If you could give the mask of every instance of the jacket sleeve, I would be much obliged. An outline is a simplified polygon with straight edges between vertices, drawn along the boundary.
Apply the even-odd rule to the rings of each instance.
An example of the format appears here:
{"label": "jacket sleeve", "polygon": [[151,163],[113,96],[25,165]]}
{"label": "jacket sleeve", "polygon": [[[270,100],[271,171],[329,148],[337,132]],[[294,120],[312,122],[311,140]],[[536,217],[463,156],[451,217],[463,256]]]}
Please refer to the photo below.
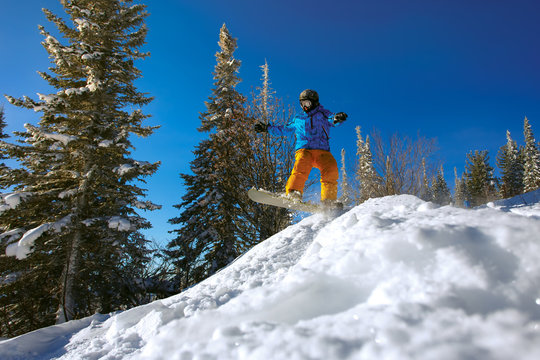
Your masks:
{"label": "jacket sleeve", "polygon": [[330,126],[335,127],[341,125],[339,124],[334,124],[334,119],[335,113],[332,112],[326,109],[324,109],[324,114],[328,121],[330,125]]}
{"label": "jacket sleeve", "polygon": [[293,118],[287,125],[283,126],[284,125],[279,125],[269,124],[268,128],[268,132],[272,135],[277,136],[281,136],[286,135],[294,131],[294,123],[296,118]]}

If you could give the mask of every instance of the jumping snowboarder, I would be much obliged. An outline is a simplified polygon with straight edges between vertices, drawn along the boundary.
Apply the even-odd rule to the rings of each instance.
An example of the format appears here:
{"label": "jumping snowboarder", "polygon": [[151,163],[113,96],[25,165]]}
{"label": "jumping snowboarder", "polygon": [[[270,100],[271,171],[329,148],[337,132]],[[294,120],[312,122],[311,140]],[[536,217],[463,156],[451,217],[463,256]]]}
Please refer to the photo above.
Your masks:
{"label": "jumping snowboarder", "polygon": [[302,92],[299,97],[300,103],[304,113],[296,116],[285,126],[267,124],[260,122],[255,125],[254,129],[258,132],[267,132],[273,135],[280,135],[294,131],[296,139],[295,154],[295,163],[291,174],[286,185],[286,194],[290,199],[301,201],[305,183],[313,166],[321,171],[321,205],[326,206],[337,206],[338,170],[337,162],[330,151],[329,141],[330,128],[346,120],[348,115],[343,112],[333,113],[323,107],[319,102],[319,96],[316,91],[308,89]]}

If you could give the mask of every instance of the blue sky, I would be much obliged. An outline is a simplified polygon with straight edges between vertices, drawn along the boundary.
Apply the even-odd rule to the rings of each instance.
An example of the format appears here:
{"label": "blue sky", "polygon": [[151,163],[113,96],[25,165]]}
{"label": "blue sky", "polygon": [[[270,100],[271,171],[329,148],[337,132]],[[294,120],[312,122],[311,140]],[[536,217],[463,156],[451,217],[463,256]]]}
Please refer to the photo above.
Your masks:
{"label": "blue sky", "polygon": [[[279,96],[299,110],[296,97],[305,88],[317,89],[324,106],[333,111],[346,111],[350,119],[332,133],[332,147],[335,157],[343,147],[352,155],[355,151],[355,126],[361,125],[365,133],[377,127],[385,136],[396,132],[413,136],[418,132],[424,136],[437,138],[449,186],[453,187],[453,167],[463,172],[466,154],[472,150],[488,150],[494,167],[497,149],[505,143],[508,129],[519,144],[523,143],[523,117],[528,117],[538,138],[540,131],[540,0],[378,0],[332,1],[278,0],[202,0],[198,1],[162,0],[146,2],[150,15],[147,20],[149,31],[145,48],[153,56],[137,64],[145,76],[137,82],[139,90],[150,93],[156,99],[143,110],[153,116],[148,124],[162,126],[151,138],[135,141],[134,157],[139,160],[162,161],[160,171],[148,180],[148,199],[163,205],[163,210],[144,214],[156,226],[147,235],[161,241],[170,240],[168,220],[179,213],[171,206],[180,202],[184,191],[178,173],[188,172],[193,148],[205,136],[195,131],[199,124],[198,116],[211,92],[219,30],[224,22],[238,42],[237,59],[241,60],[239,91],[245,94],[260,85],[260,65],[268,60],[272,85]],[[0,13],[0,93],[18,97],[51,91],[35,71],[46,70],[50,63],[47,54],[40,44],[42,38],[37,29],[38,23],[53,31],[40,9],[45,7],[63,15],[57,0],[6,1]],[[13,107],[2,98],[10,131],[21,129],[25,122],[36,123],[39,119],[39,114]]]}

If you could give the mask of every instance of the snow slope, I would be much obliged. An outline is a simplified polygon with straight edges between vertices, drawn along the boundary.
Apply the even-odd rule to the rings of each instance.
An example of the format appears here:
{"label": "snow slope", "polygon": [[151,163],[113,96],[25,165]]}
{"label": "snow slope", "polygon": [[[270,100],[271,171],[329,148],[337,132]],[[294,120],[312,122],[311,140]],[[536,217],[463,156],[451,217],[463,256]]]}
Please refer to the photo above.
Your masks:
{"label": "snow slope", "polygon": [[173,297],[113,315],[102,315],[40,330],[0,342],[0,359],[7,359],[301,359],[540,359],[540,190],[521,198],[498,202],[473,210],[437,206],[406,195],[372,199],[335,219],[314,215],[261,243],[221,272],[192,288]]}

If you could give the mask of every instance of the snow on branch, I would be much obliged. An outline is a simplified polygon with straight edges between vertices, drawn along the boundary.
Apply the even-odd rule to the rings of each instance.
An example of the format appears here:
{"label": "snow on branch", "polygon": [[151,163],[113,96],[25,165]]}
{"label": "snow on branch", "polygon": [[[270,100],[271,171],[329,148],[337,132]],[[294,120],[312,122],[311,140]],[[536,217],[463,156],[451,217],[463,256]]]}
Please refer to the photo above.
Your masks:
{"label": "snow on branch", "polygon": [[[32,248],[36,240],[47,231],[51,230],[55,232],[60,232],[62,228],[68,225],[71,221],[71,215],[69,215],[56,222],[52,223],[46,223],[39,226],[30,230],[25,232],[18,242],[13,243],[7,246],[6,251],[6,256],[13,256],[20,260],[27,258],[32,252]],[[1,237],[8,233],[0,235]]]}
{"label": "snow on branch", "polygon": [[114,172],[121,176],[123,176],[133,171],[137,171],[141,174],[145,174],[150,175],[154,171],[150,168],[154,165],[153,164],[143,161],[133,161],[135,162],[131,163],[124,164],[118,167],[114,168]]}
{"label": "snow on branch", "polygon": [[74,88],[70,88],[65,90],[63,90],[64,94],[68,96],[75,95],[80,95],[84,93],[89,92],[90,90],[89,88],[85,86],[85,87]]}
{"label": "snow on branch", "polygon": [[79,191],[78,190],[78,189],[71,189],[63,191],[57,196],[61,199],[74,197]]}
{"label": "snow on branch", "polygon": [[135,201],[133,204],[134,207],[143,210],[149,210],[151,211],[161,209],[162,207],[161,205],[155,204],[150,201],[144,201],[146,202],[139,201]]}
{"label": "snow on branch", "polygon": [[88,88],[90,92],[94,92],[96,91],[104,86],[104,81],[100,80],[98,75],[96,71],[92,67],[88,67],[86,68],[87,72],[87,83],[86,88]]}
{"label": "snow on branch", "polygon": [[131,222],[127,219],[118,216],[114,216],[109,219],[108,223],[108,227],[111,229],[116,229],[119,231],[130,231],[131,229]]}
{"label": "snow on branch", "polygon": [[65,146],[70,142],[78,139],[77,137],[69,135],[48,133],[42,131],[38,128],[28,123],[24,125],[28,132],[32,134],[32,138],[36,141],[38,141],[41,139],[45,139],[54,140],[61,143]]}
{"label": "snow on branch", "polygon": [[43,42],[44,46],[53,54],[57,54],[61,51],[63,47],[59,41],[53,36],[44,31],[44,29],[40,29],[42,30],[42,34],[45,36],[45,40]]}
{"label": "snow on branch", "polygon": [[[21,228],[17,228],[6,232],[2,234],[0,234],[0,241],[4,243],[10,244],[20,238],[21,232],[22,234],[25,230]],[[7,240],[3,240],[6,239],[7,237]]]}
{"label": "snow on branch", "polygon": [[99,141],[98,147],[105,147],[103,148],[109,147],[114,145],[114,142],[110,140],[104,140],[100,142]]}
{"label": "snow on branch", "polygon": [[94,52],[92,53],[87,53],[82,55],[81,58],[83,60],[92,60],[101,58],[103,56],[103,52]]}
{"label": "snow on branch", "polygon": [[0,205],[0,214],[1,214],[5,211],[12,209],[14,209],[20,204],[23,199],[32,195],[31,193],[27,192],[18,192],[20,193],[15,193],[1,194],[0,196],[1,200]]}
{"label": "snow on branch", "polygon": [[122,176],[134,169],[135,169],[135,166],[131,164],[124,164],[119,167],[116,167],[113,171],[119,175]]}
{"label": "snow on branch", "polygon": [[98,24],[91,22],[85,19],[79,18],[75,19],[74,18],[74,22],[77,24],[77,28],[79,32],[82,32],[87,29],[99,29],[100,27]]}

